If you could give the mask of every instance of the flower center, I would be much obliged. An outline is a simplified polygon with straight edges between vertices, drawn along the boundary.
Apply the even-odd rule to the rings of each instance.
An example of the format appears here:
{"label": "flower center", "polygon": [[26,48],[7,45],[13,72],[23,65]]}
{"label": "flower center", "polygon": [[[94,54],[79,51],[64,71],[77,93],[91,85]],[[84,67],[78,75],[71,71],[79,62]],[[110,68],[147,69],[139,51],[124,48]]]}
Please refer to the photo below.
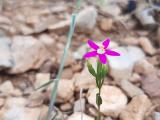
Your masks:
{"label": "flower center", "polygon": [[97,51],[98,54],[104,54],[105,53],[105,49],[103,48],[99,48]]}

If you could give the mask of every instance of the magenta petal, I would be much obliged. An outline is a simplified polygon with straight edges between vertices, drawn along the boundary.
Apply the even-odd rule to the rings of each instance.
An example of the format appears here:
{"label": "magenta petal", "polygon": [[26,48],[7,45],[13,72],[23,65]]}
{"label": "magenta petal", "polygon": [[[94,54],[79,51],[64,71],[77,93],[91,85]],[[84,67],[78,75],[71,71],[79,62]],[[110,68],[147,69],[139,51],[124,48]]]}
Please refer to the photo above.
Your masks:
{"label": "magenta petal", "polygon": [[87,58],[93,57],[97,55],[97,51],[90,51],[92,52],[88,52],[82,57]]}
{"label": "magenta petal", "polygon": [[90,47],[96,50],[100,47],[97,45],[96,46],[96,42],[95,44],[92,40],[88,40],[88,43]]}
{"label": "magenta petal", "polygon": [[102,64],[106,64],[107,63],[107,59],[105,54],[98,54],[99,56],[100,61]]}
{"label": "magenta petal", "polygon": [[110,40],[109,38],[107,39],[104,41],[103,41],[102,45],[103,43],[104,48],[107,48],[109,46]]}
{"label": "magenta petal", "polygon": [[119,56],[121,55],[117,52],[110,50],[106,50],[106,54],[108,55],[115,56]]}

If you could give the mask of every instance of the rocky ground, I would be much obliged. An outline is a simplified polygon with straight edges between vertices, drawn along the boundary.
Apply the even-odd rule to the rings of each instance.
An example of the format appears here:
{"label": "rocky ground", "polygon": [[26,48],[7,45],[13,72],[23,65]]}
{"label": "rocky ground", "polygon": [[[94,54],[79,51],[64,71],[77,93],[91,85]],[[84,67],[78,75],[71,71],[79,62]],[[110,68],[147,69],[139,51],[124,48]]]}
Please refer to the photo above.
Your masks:
{"label": "rocky ground", "polygon": [[[86,0],[82,5],[76,20],[76,29],[73,38],[72,43],[65,65],[58,88],[56,104],[56,111],[55,120],[81,120],[83,110],[83,120],[93,120],[97,113],[97,109],[95,97],[97,92],[95,81],[89,73],[86,66],[85,62],[82,58],[83,54],[88,51],[88,47],[85,42],[89,39],[93,39],[98,43],[108,37],[112,39],[110,48],[115,49],[122,54],[117,58],[108,58],[109,64],[109,73],[108,73],[101,91],[103,102],[101,109],[104,120],[160,120],[160,34],[160,15],[158,10],[154,10],[154,15],[148,15],[144,9],[149,4],[138,1],[137,8],[131,12],[127,9],[127,0],[122,0],[118,3],[113,0],[107,0],[107,4],[96,3],[96,1]],[[73,11],[75,11],[75,3],[71,0],[60,0],[56,1],[42,0],[27,0],[23,1],[19,0],[6,0],[1,7],[0,22],[0,109],[0,120],[38,120],[36,119],[44,120],[49,104],[52,85],[36,90],[35,89],[56,76],[67,38],[70,22],[70,18]],[[91,59],[92,63],[96,66],[95,59]]]}

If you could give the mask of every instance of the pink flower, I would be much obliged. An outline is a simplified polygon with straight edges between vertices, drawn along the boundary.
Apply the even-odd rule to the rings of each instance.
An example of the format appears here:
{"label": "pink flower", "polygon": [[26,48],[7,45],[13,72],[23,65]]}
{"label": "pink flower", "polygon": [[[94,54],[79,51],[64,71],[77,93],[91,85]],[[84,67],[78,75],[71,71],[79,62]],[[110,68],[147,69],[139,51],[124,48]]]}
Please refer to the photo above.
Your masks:
{"label": "pink flower", "polygon": [[100,61],[102,64],[106,64],[107,62],[107,56],[106,58],[107,55],[114,56],[119,56],[121,55],[117,52],[107,49],[108,45],[109,47],[110,39],[107,39],[101,43],[103,44],[99,46],[91,40],[88,40],[88,45],[95,50],[92,50],[94,51],[88,52],[82,57],[87,58],[98,56],[100,60]]}

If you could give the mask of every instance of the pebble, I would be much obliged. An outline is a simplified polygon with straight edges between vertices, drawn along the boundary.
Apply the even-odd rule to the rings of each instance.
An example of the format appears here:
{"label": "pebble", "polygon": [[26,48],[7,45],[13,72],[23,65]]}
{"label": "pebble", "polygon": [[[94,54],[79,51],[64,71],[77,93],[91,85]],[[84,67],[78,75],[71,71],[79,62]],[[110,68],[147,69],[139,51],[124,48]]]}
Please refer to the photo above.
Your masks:
{"label": "pebble", "polygon": [[27,105],[25,106],[30,107],[37,107],[42,106],[42,105],[44,101],[44,97],[42,93],[37,91],[36,92],[32,92],[32,93],[29,97],[27,101]]}
{"label": "pebble", "polygon": [[0,110],[4,105],[5,103],[5,99],[1,98],[0,99]]}
{"label": "pebble", "polygon": [[[119,114],[126,106],[128,100],[127,99],[126,95],[118,88],[114,86],[103,85],[101,89],[101,93],[102,101],[103,101],[101,107],[101,111],[104,115],[109,116],[116,118],[117,118]],[[96,95],[98,91],[98,89],[96,88],[92,89],[90,89],[88,93],[88,98],[87,98],[89,103],[92,105],[94,105],[97,109],[96,100]],[[111,91],[113,92],[110,92]]]}
{"label": "pebble", "polygon": [[86,8],[81,11],[78,15],[76,19],[76,24],[79,29],[78,30],[80,31],[85,30],[83,31],[91,30],[89,31],[93,30],[94,26],[95,27],[97,19],[98,14],[96,8],[92,6],[87,6]]}
{"label": "pebble", "polygon": [[13,66],[14,60],[13,60],[10,47],[11,43],[11,39],[7,37],[1,37],[0,35],[0,70],[9,69],[7,68],[12,68]]}
{"label": "pebble", "polygon": [[[59,103],[64,103],[68,101],[73,97],[74,93],[74,88],[73,81],[71,80],[61,79],[59,82],[58,90],[57,93],[57,97],[56,102]],[[51,89],[52,91],[53,84],[49,85],[49,86],[47,90],[49,98],[50,98],[51,94]]]}
{"label": "pebble", "polygon": [[[31,36],[15,36],[14,35],[13,40],[11,47],[12,54],[14,61],[14,67],[13,67],[7,71],[8,73],[13,74],[23,73],[31,69],[36,69],[40,68],[41,65],[48,59],[50,55],[49,56],[49,51],[45,48],[44,44],[37,40],[35,37]],[[32,58],[33,59],[28,59],[28,58]]]}
{"label": "pebble", "polygon": [[107,18],[104,18],[100,20],[100,28],[104,31],[110,31],[113,27],[113,20],[109,18],[105,19]]}
{"label": "pebble", "polygon": [[154,120],[160,120],[160,112],[154,112]]}
{"label": "pebble", "polygon": [[134,97],[139,95],[144,94],[143,90],[133,84],[127,80],[122,80],[120,84],[120,87],[126,92],[129,97]]}
{"label": "pebble", "polygon": [[61,110],[63,111],[67,111],[72,109],[72,105],[69,103],[65,103],[67,104],[62,104],[60,107]]}
{"label": "pebble", "polygon": [[142,38],[139,38],[139,43],[143,49],[147,54],[151,55],[155,54],[156,50],[151,43],[151,42],[148,38],[144,37],[140,37]]}
{"label": "pebble", "polygon": [[155,72],[155,69],[153,65],[146,60],[144,59],[137,61],[134,67],[134,71],[139,74],[145,75],[150,74]]}
{"label": "pebble", "polygon": [[[51,77],[50,73],[37,73],[36,75],[36,79],[34,83],[34,87],[37,88],[38,88],[46,83],[50,81],[50,75]],[[39,91],[42,91],[47,88],[45,87],[41,88],[40,87]]]}
{"label": "pebble", "polygon": [[85,107],[86,101],[83,97],[82,99],[78,99],[78,100],[74,102],[74,112],[80,112],[85,111]]}
{"label": "pebble", "polygon": [[[84,113],[83,112],[83,116],[82,113],[78,112],[77,112],[75,113],[74,113],[70,116],[69,116],[67,120],[80,120],[84,119],[82,120],[93,120],[95,119],[89,116]],[[82,118],[82,119],[81,119],[81,118]]]}
{"label": "pebble", "polygon": [[74,86],[76,91],[80,91],[81,88],[85,89],[94,88],[96,86],[96,82],[93,76],[89,73],[87,68],[85,68],[81,73],[77,73],[73,76]]}
{"label": "pebble", "polygon": [[120,40],[121,42],[127,45],[138,45],[139,43],[138,38],[130,36],[127,36],[127,37]]}
{"label": "pebble", "polygon": [[130,46],[126,47],[120,47],[113,49],[116,51],[120,53],[122,55],[117,57],[108,56],[109,66],[110,70],[109,73],[114,79],[115,80],[118,82],[121,80],[125,79],[129,79],[131,77],[133,70],[133,68],[136,62],[140,60],[145,58],[145,54],[140,48],[133,46]]}
{"label": "pebble", "polygon": [[149,74],[144,77],[141,82],[142,86],[142,88],[144,91],[145,92],[151,97],[154,98],[159,98],[160,96],[160,91],[159,93],[160,89],[160,79],[159,81],[160,77],[160,75],[159,77],[157,72],[157,74],[155,73],[151,74]]}
{"label": "pebble", "polygon": [[67,68],[64,68],[61,76],[62,79],[70,79],[68,80],[72,79],[73,76],[73,72],[71,67]]}
{"label": "pebble", "polygon": [[11,81],[7,80],[9,81],[6,81],[0,85],[0,92],[2,95],[3,97],[3,95],[6,96],[10,95],[14,90],[14,87]]}
{"label": "pebble", "polygon": [[141,95],[139,96],[133,97],[131,101],[123,111],[121,111],[120,118],[120,120],[144,120],[145,115],[146,113],[150,108],[152,104],[148,97],[145,95]]}

